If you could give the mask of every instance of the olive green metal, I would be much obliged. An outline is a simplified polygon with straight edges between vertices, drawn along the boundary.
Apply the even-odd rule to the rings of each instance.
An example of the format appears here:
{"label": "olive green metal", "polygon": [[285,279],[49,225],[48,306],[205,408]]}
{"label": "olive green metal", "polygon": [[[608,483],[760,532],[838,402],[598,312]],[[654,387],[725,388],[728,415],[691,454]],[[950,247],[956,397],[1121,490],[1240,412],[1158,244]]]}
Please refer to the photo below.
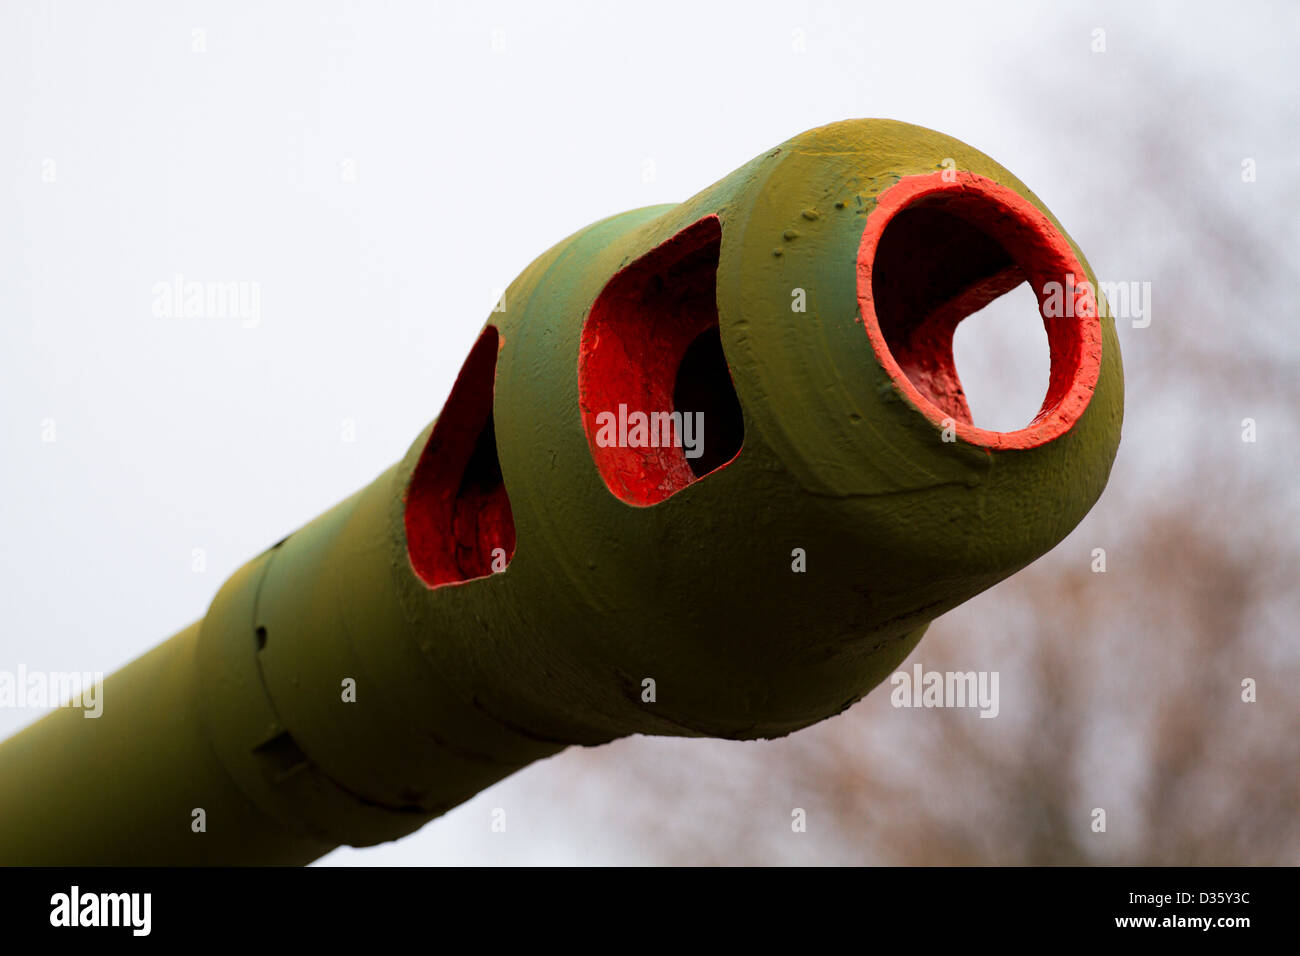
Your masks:
{"label": "olive green metal", "polygon": [[[912,649],[931,620],[1045,554],[1073,528],[1102,493],[1119,440],[1123,378],[1114,324],[1103,308],[1102,370],[1087,410],[1064,436],[1033,449],[998,451],[938,439],[934,424],[900,395],[868,343],[857,309],[855,261],[875,196],[904,176],[940,170],[945,158],[1043,205],[1005,169],[959,141],[906,124],[863,120],[834,124],[796,136],[682,204],[635,210],[597,223],[556,245],[517,277],[491,321],[501,334],[493,409],[497,449],[516,529],[518,547],[504,572],[432,589],[411,569],[403,520],[406,490],[433,426],[418,436],[403,459],[362,490],[239,570],[221,589],[205,617],[108,679],[99,720],[60,710],[0,745],[0,863],[304,863],[340,844],[367,845],[402,836],[515,770],[572,744],[593,745],[633,733],[756,738],[787,734],[846,709],[888,675]],[[722,224],[716,293],[722,343],[744,417],[744,446],[735,460],[651,507],[632,507],[610,492],[594,464],[579,410],[578,350],[584,318],[613,274],[709,215]],[[790,311],[794,287],[807,291],[807,313]],[[806,553],[806,573],[790,569],[795,548]],[[340,692],[346,680],[355,681],[355,701]]]}

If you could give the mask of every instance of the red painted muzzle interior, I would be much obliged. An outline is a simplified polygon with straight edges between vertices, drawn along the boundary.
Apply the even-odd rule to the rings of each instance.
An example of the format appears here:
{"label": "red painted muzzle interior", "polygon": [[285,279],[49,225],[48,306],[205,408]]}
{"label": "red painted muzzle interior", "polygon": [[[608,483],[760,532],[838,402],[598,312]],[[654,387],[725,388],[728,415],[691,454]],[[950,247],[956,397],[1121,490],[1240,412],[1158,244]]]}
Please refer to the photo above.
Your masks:
{"label": "red painted muzzle interior", "polygon": [[[1100,371],[1101,331],[1095,295],[1086,272],[1066,238],[1037,207],[1016,192],[974,173],[947,171],[904,178],[881,194],[867,221],[858,254],[858,297],[861,314],[877,358],[903,394],[939,427],[952,426],[961,440],[990,448],[1033,448],[1065,434],[1086,408]],[[1050,352],[1049,386],[1037,417],[1023,429],[1003,433],[974,426],[953,358],[953,336],[958,322],[1027,280],[1038,298]]]}
{"label": "red painted muzzle interior", "polygon": [[483,577],[503,568],[514,554],[516,538],[513,517],[498,458],[492,409],[496,362],[501,339],[496,329],[489,325],[480,335],[463,366],[417,464],[407,494],[404,518],[409,558],[416,573],[431,587]]}
{"label": "red painted muzzle interior", "polygon": [[[610,491],[623,502],[640,506],[654,505],[735,459],[743,442],[743,418],[722,350],[716,299],[716,276],[721,240],[721,223],[712,215],[694,223],[619,271],[607,284],[593,304],[581,334],[578,376],[582,420],[595,465]],[[703,424],[703,449],[699,457],[688,457],[683,447],[670,444],[653,447],[601,444],[598,418],[604,413],[617,415],[621,406],[630,412],[698,414]]]}

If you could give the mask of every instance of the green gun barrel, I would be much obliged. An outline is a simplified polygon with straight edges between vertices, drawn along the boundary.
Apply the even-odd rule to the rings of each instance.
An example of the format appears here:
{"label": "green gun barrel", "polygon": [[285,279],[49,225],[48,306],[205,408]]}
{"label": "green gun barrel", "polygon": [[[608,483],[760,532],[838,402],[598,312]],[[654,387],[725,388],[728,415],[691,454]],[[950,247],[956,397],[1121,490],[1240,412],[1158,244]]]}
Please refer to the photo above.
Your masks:
{"label": "green gun barrel", "polygon": [[[1120,439],[1123,382],[1116,331],[1086,260],[1040,201],[1004,168],[958,140],[901,122],[857,119],[808,131],[767,152],[686,202],[626,212],[591,225],[543,254],[510,285],[466,361],[440,417],[374,482],[240,568],[220,589],[204,617],[104,681],[100,718],[60,708],[0,745],[0,864],[307,863],[340,844],[369,845],[403,836],[523,766],[575,744],[594,745],[634,733],[751,739],[784,735],[843,711],[889,675],[914,647],[930,621],[1040,557],[1071,531],[1101,495]],[[973,424],[951,357],[956,323],[1023,281],[1038,295],[1051,353],[1050,383],[1039,416],[1019,431],[991,432]]]}

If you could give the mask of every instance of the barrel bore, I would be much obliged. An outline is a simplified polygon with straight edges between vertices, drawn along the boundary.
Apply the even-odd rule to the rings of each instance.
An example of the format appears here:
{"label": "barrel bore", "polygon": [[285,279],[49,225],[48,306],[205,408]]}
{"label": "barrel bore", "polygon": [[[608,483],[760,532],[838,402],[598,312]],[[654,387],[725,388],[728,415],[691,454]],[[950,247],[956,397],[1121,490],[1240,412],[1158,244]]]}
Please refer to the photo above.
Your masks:
{"label": "barrel bore", "polygon": [[[907,177],[882,194],[866,225],[858,257],[859,297],[866,330],[880,360],[902,392],[936,423],[953,422],[958,436],[973,444],[1005,448],[1033,448],[1063,435],[1083,411],[1096,384],[1101,364],[1101,328],[1094,294],[1083,267],[1067,239],[1043,213],[1015,192],[974,173],[946,171]],[[1049,386],[1038,414],[1028,426],[1010,433],[975,428],[953,359],[953,334],[960,321],[1027,280],[1036,292],[1050,350]]]}

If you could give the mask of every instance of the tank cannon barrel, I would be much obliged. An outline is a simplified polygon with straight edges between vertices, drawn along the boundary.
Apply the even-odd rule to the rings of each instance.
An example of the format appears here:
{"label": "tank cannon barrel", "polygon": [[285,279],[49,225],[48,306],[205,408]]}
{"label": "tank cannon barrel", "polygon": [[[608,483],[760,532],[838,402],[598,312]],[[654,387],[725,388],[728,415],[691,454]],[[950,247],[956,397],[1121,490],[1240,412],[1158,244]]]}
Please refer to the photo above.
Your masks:
{"label": "tank cannon barrel", "polygon": [[[105,680],[100,718],[59,709],[0,745],[0,862],[31,864],[307,863],[340,844],[369,845],[402,837],[519,768],[575,744],[594,745],[635,733],[753,739],[787,734],[845,710],[900,665],[933,619],[1024,567],[1063,540],[1102,494],[1120,438],[1123,384],[1116,332],[1086,260],[1037,198],[998,163],[954,139],[904,123],[858,119],[807,131],[759,157],[684,203],[629,211],[586,227],[539,257],[511,284],[474,345],[439,416],[376,481],[247,563],[222,586],[203,618]],[[1018,431],[986,431],[972,421],[951,353],[956,323],[1022,281],[1034,288],[1051,350],[1050,382],[1038,417]]]}

